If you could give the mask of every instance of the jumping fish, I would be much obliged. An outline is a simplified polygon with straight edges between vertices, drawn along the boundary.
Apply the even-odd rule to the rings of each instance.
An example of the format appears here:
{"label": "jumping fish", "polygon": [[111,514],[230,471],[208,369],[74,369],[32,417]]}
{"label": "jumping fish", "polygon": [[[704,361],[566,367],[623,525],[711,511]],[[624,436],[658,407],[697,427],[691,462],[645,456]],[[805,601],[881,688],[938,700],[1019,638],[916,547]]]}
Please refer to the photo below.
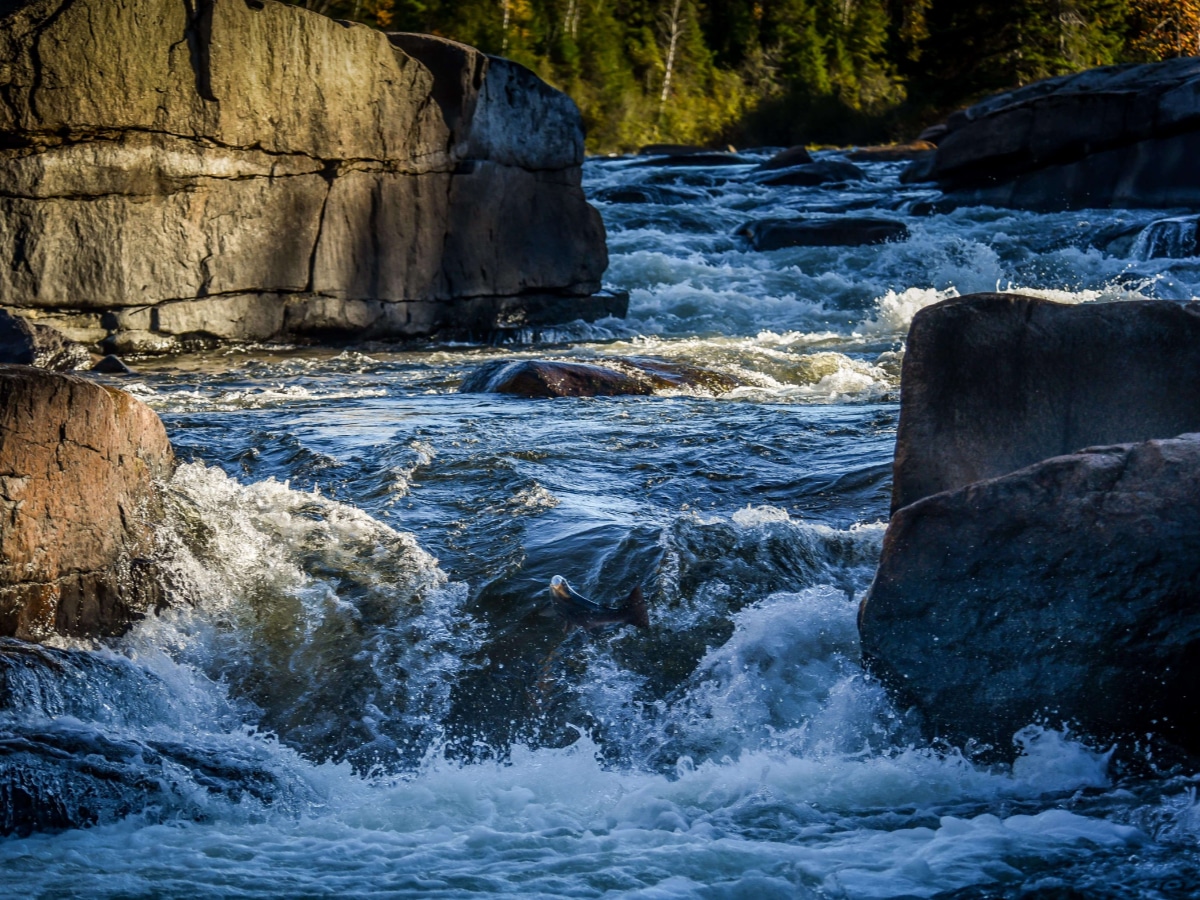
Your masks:
{"label": "jumping fish", "polygon": [[562,576],[554,576],[550,583],[554,611],[570,626],[591,630],[614,624],[629,624],[642,628],[649,627],[648,613],[640,586],[635,586],[620,607],[608,607],[584,597],[575,591]]}

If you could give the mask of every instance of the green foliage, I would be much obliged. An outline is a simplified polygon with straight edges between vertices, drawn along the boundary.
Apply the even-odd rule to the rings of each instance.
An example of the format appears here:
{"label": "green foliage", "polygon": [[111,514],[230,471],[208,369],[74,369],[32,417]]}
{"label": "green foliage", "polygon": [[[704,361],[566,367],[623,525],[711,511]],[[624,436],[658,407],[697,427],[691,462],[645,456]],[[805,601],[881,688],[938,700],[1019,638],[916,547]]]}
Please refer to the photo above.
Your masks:
{"label": "green foliage", "polygon": [[1177,53],[1190,38],[1170,44],[1157,39],[1158,7],[1195,6],[1193,0],[937,0],[290,0],[311,9],[390,30],[425,31],[456,39],[521,62],[573,97],[581,108],[593,152],[628,151],[655,142],[721,145],[729,141],[762,144],[868,142],[903,136],[951,109],[984,95],[1042,78],[1127,59],[1147,60]]}

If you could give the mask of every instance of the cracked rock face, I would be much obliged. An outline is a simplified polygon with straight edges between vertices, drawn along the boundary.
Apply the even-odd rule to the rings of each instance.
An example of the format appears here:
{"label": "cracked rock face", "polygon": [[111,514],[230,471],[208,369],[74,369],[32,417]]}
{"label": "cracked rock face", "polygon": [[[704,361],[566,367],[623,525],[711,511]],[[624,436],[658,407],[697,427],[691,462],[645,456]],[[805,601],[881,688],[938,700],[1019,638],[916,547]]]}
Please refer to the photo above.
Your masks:
{"label": "cracked rock face", "polygon": [[[311,306],[325,322],[336,305],[383,310],[369,324],[377,337],[407,337],[454,330],[456,303],[523,296],[580,297],[574,317],[590,317],[586,298],[598,290],[607,261],[603,224],[580,190],[583,143],[580,116],[572,101],[517,65],[435,37],[384,34],[269,0],[12,0],[0,3],[0,258],[0,296],[9,307],[37,309],[70,338],[132,349],[166,349],[180,338],[290,339],[289,322],[312,321]],[[330,333],[353,334],[363,325],[349,311]],[[612,311],[596,304],[592,318]]]}
{"label": "cracked rock face", "polygon": [[147,407],[123,392],[75,377],[19,366],[0,366],[0,635],[38,641],[55,634],[94,636],[118,633],[160,600],[153,560],[153,526],[162,515],[157,483],[171,474],[173,454],[160,419]]}

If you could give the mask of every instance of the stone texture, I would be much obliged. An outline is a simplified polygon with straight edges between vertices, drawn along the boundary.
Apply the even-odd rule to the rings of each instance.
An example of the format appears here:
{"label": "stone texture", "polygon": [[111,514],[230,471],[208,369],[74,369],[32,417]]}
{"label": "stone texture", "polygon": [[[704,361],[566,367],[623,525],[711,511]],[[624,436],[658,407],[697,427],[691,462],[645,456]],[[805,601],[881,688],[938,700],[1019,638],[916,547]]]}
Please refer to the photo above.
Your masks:
{"label": "stone texture", "polygon": [[774,170],[795,167],[793,166],[812,164],[813,158],[804,146],[797,145],[783,150],[773,156],[760,166],[760,170]]}
{"label": "stone texture", "polygon": [[0,365],[0,635],[38,641],[54,634],[89,636],[119,633],[135,618],[156,604],[159,598],[153,563],[153,525],[161,513],[156,483],[170,474],[174,458],[161,421],[148,407],[123,392],[74,377],[23,367]]}
{"label": "stone texture", "polygon": [[0,364],[11,364],[31,366],[56,371],[68,371],[90,365],[91,356],[84,346],[68,339],[51,327],[33,322],[0,310]]}
{"label": "stone texture", "polygon": [[765,219],[746,224],[737,232],[749,240],[754,250],[765,251],[798,246],[858,246],[905,240],[909,234],[907,226],[899,221],[870,217],[839,216],[835,218],[783,219]]}
{"label": "stone texture", "polygon": [[919,139],[903,144],[896,144],[862,147],[854,149],[846,154],[846,159],[852,162],[885,162],[908,161],[923,158],[937,149],[936,145],[926,140]]}
{"label": "stone texture", "polygon": [[880,568],[859,613],[862,648],[869,667],[902,702],[919,710],[928,731],[960,745],[973,738],[1009,750],[1014,731],[1041,720],[1057,728],[1066,723],[1098,740],[1155,734],[1198,754],[1200,729],[1194,714],[1200,688],[1200,434],[1171,439],[1095,448],[1046,460],[1019,471],[923,499],[895,512],[886,534]]}
{"label": "stone texture", "polygon": [[676,363],[636,358],[604,360],[602,364],[539,360],[498,361],[480,366],[466,377],[460,387],[460,392],[509,394],[532,398],[650,395],[662,391],[688,390],[709,395],[718,395],[739,386],[736,379],[714,371]]}
{"label": "stone texture", "polygon": [[1200,429],[1200,304],[1146,301],[1068,305],[1010,294],[977,294],[941,302],[917,312],[909,332],[901,378],[901,408],[894,467],[893,512],[924,497],[1017,470],[1038,461],[1089,446],[1163,438]]}
{"label": "stone texture", "polygon": [[579,298],[569,320],[583,316],[607,264],[603,225],[579,189],[584,134],[575,104],[520,66],[443,39],[419,35],[387,35],[270,0],[29,0],[0,5],[0,230],[0,295],[9,309],[78,320],[66,335],[112,347],[171,348],[182,333],[231,340],[289,340],[289,298],[299,295],[344,301],[406,303],[537,294]]}
{"label": "stone texture", "polygon": [[933,158],[915,163],[905,180],[934,180],[956,203],[980,203],[1042,210],[1119,207],[1176,207],[1194,205],[1200,200],[1200,176],[1192,162],[1200,145],[1200,58],[1183,58],[1155,64],[1104,67],[1048,80],[993,97],[950,117]]}

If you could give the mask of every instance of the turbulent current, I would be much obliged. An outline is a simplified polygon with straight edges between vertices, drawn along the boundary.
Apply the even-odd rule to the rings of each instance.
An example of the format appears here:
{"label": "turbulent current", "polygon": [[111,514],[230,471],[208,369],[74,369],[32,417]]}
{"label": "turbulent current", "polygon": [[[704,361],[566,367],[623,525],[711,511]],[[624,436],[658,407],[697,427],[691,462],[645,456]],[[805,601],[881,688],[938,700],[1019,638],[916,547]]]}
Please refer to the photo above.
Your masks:
{"label": "turbulent current", "polygon": [[[821,188],[764,187],[745,180],[746,168],[674,169],[592,159],[584,176],[610,231],[609,287],[631,292],[630,316],[524,335],[505,346],[357,347],[341,352],[260,346],[138,362],[136,375],[113,379],[162,415],[182,463],[168,490],[169,521],[159,540],[174,606],[105,646],[0,647],[0,769],[41,819],[0,840],[0,895],[27,897],[460,897],[485,894],[578,898],[1193,897],[1200,888],[1200,776],[1147,759],[1132,768],[1051,720],[1014,734],[1016,762],[924,740],[860,666],[854,614],[877,563],[887,512],[904,332],[919,307],[964,292],[1011,289],[1069,302],[1200,295],[1194,224],[1181,211],[1038,214],[979,208],[930,213],[931,193],[898,184],[899,164],[869,164],[867,181]],[[541,400],[457,393],[462,378],[489,359],[645,356],[700,365],[733,377],[740,386],[720,395],[684,390],[647,397]],[[909,238],[880,246],[752,251],[736,231],[753,219],[852,212],[903,219]],[[641,585],[651,626],[567,631],[552,614],[548,583],[557,574],[595,600],[612,605]],[[604,202],[615,187],[659,187],[658,204]]]}

